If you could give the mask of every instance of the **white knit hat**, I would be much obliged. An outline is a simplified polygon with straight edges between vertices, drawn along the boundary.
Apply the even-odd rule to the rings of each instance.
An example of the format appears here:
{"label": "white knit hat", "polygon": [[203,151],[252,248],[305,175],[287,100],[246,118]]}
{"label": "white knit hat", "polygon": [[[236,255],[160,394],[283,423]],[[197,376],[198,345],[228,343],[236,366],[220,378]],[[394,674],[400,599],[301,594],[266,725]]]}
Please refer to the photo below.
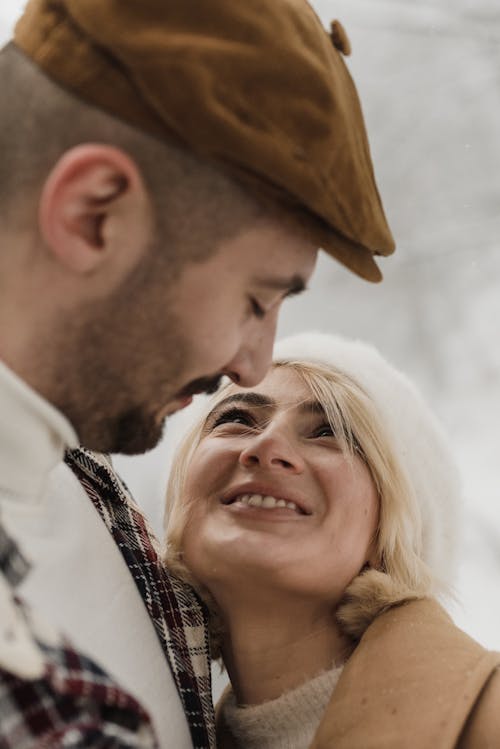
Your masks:
{"label": "white knit hat", "polygon": [[332,367],[346,375],[362,388],[373,402],[387,431],[390,447],[414,492],[418,512],[421,518],[423,560],[436,578],[449,585],[456,573],[456,560],[458,541],[458,520],[461,508],[461,484],[457,467],[451,456],[447,440],[438,422],[411,381],[386,361],[373,346],[362,342],[316,332],[308,332],[288,337],[277,342],[274,352],[274,361],[318,362]]}

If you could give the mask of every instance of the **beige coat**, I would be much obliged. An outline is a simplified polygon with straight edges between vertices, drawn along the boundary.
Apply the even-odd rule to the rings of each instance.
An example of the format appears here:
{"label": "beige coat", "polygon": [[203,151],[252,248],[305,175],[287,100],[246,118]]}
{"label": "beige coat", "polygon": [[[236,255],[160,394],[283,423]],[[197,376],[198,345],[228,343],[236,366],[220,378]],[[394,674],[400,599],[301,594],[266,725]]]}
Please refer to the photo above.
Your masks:
{"label": "beige coat", "polygon": [[[411,602],[394,608],[379,616],[368,629],[346,665],[310,749],[500,749],[500,653],[487,651],[455,626],[444,610],[432,599]],[[231,743],[219,724],[218,749],[231,749]]]}

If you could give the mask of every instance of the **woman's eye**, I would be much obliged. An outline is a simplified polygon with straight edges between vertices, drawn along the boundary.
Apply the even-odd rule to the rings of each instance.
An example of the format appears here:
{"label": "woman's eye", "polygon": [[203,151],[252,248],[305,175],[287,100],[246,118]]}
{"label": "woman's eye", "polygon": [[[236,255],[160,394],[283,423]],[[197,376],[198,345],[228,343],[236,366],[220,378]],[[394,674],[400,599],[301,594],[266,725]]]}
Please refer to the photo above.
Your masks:
{"label": "woman's eye", "polygon": [[335,436],[334,432],[332,428],[329,424],[325,423],[314,430],[312,437],[314,438],[329,437],[333,437]]}
{"label": "woman's eye", "polygon": [[230,409],[218,415],[212,424],[212,429],[224,424],[240,424],[251,428],[254,424],[254,420],[248,412],[238,408]]}

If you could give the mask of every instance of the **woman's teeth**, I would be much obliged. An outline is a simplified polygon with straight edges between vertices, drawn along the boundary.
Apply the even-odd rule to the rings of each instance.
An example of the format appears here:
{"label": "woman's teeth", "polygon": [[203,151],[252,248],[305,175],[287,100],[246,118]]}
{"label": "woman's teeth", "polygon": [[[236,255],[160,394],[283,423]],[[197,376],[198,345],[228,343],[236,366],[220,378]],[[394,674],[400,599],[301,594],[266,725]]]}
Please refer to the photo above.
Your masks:
{"label": "woman's teeth", "polygon": [[283,508],[287,508],[300,513],[299,507],[292,501],[281,499],[277,499],[274,497],[269,495],[251,494],[246,494],[236,498],[234,502],[245,505],[267,509]]}

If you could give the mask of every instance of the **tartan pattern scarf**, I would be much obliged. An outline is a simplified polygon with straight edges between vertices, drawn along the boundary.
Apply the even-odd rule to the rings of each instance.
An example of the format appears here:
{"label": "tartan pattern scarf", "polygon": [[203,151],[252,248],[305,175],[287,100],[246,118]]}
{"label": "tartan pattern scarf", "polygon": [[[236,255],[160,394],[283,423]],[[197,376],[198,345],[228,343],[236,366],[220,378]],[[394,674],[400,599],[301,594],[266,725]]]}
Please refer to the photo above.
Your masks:
{"label": "tartan pattern scarf", "polygon": [[157,743],[148,716],[136,700],[118,687],[97,665],[74,650],[68,643],[56,649],[40,646],[46,657],[48,666],[44,678],[32,681],[26,680],[4,672],[0,672],[0,749],[51,749],[55,747],[105,749],[157,749]]}
{"label": "tartan pattern scarf", "polygon": [[215,722],[212,702],[209,645],[205,609],[190,587],[168,573],[160,559],[158,543],[143,514],[133,500],[126,486],[114,472],[107,458],[82,448],[66,452],[65,459],[87,493],[115,541],[131,573],[150,616],[171,669],[186,715],[195,749],[215,749]]}
{"label": "tartan pattern scarf", "polygon": [[[15,543],[0,525],[0,573],[5,592],[10,591],[3,604],[11,607],[27,626],[31,643],[41,661],[40,673],[32,678],[25,678],[15,673],[16,668],[0,667],[0,749],[53,749],[57,747],[72,749],[157,749],[156,739],[148,715],[135,699],[115,684],[110,677],[89,659],[76,652],[67,640],[60,638],[57,646],[44,643],[37,636],[37,627],[33,625],[33,613],[15,596],[15,590],[29,570],[29,566]],[[10,641],[15,643],[20,634],[13,631],[10,635]],[[9,647],[9,640],[2,647]]]}

